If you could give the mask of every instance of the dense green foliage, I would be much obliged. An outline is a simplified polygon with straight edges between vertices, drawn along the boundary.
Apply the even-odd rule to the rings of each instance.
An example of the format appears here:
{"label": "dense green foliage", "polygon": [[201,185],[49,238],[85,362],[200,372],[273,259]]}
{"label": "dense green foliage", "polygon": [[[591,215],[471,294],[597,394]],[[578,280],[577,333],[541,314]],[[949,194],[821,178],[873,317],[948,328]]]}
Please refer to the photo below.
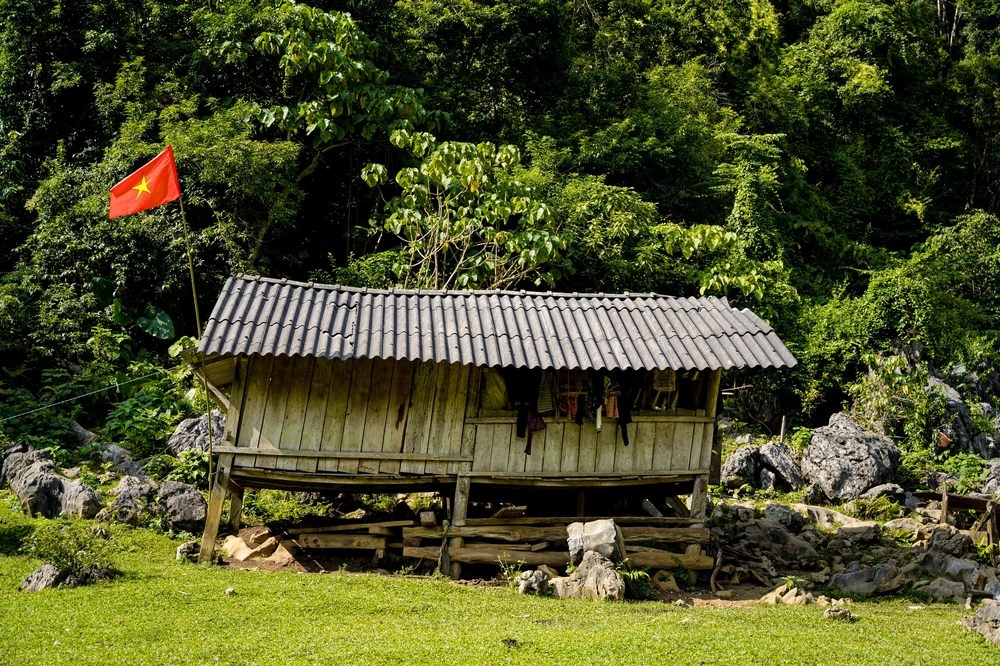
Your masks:
{"label": "dense green foliage", "polygon": [[929,439],[929,397],[874,386],[868,372],[901,355],[917,382],[928,370],[960,362],[978,372],[996,368],[1000,265],[1000,6],[963,0],[753,0],[743,3],[700,0],[576,0],[329,2],[222,0],[218,2],[48,3],[37,0],[0,0],[0,242],[9,249],[0,262],[0,418],[109,386],[120,388],[0,424],[9,437],[73,448],[73,419],[144,456],[160,452],[165,430],[194,408],[191,378],[174,372],[150,383],[124,384],[177,362],[166,355],[169,338],[195,334],[179,205],[107,221],[108,187],[170,143],[176,150],[203,312],[226,276],[238,271],[375,286],[548,289],[720,295],[769,319],[801,360],[799,368],[755,379],[757,395],[740,396],[740,407],[764,404],[772,392],[801,425],[818,425],[848,400],[860,400],[859,411],[912,402],[886,430],[920,449]]}

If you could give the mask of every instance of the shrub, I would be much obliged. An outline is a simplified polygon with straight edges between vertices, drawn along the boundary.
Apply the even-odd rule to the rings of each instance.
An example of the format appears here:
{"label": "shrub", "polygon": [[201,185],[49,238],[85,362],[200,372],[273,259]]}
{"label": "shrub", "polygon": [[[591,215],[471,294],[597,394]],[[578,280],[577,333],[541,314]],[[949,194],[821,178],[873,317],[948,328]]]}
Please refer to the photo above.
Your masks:
{"label": "shrub", "polygon": [[96,572],[104,570],[112,570],[112,550],[110,541],[97,535],[90,523],[82,521],[56,522],[38,526],[27,540],[26,554],[53,565],[69,576],[81,579],[91,577]]}

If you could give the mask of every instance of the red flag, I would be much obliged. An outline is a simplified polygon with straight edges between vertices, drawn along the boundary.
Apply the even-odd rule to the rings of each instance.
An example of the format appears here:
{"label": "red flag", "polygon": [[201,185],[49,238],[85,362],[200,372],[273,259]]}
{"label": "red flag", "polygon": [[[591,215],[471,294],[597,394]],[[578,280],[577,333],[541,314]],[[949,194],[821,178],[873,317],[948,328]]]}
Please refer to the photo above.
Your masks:
{"label": "red flag", "polygon": [[126,177],[113,187],[110,192],[110,202],[109,219],[145,210],[178,199],[181,193],[178,176],[171,146],[167,146],[162,152],[142,167]]}

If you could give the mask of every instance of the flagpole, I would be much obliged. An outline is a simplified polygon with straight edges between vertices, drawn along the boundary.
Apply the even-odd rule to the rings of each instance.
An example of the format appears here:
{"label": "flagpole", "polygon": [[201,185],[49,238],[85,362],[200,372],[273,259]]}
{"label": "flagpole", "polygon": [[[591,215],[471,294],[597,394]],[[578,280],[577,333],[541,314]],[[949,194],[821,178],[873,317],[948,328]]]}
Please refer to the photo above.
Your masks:
{"label": "flagpole", "polygon": [[[179,202],[188,262],[197,332],[197,337],[199,344],[202,336],[202,329],[196,287],[192,250],[189,235],[189,231],[183,201],[182,193],[178,198]],[[207,437],[208,441],[209,465],[208,471],[209,491],[211,491],[214,484],[213,473],[213,457],[214,441],[211,414],[211,404],[204,355],[199,355],[201,366],[201,375],[207,407]]]}

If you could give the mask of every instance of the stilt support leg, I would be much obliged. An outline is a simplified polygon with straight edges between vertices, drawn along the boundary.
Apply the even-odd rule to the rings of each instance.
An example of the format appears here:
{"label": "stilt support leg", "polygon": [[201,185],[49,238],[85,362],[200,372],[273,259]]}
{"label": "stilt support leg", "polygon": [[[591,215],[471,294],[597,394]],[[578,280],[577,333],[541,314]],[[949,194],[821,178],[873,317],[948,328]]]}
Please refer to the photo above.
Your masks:
{"label": "stilt support leg", "polygon": [[[466,476],[460,475],[457,480],[454,500],[452,506],[451,525],[458,527],[465,524],[471,487],[471,479]],[[461,563],[451,561],[448,571],[442,571],[457,580],[461,575]],[[449,550],[462,547],[465,540],[461,537],[450,537],[447,547]]]}
{"label": "stilt support leg", "polygon": [[245,490],[242,485],[231,484],[231,499],[229,521],[229,528],[234,531],[238,531],[240,524],[243,505],[244,492]]}
{"label": "stilt support leg", "polygon": [[[697,476],[694,481],[692,492],[689,498],[689,511],[691,518],[696,519],[700,522],[691,526],[695,527],[701,526],[700,523],[705,520],[707,501],[707,476]],[[697,555],[701,553],[701,546],[696,544],[691,544],[686,548],[686,553],[690,555]]]}
{"label": "stilt support leg", "polygon": [[217,538],[225,499],[227,493],[234,456],[230,454],[224,454],[220,456],[216,474],[216,478],[211,491],[202,543],[199,555],[199,563],[211,562],[213,558],[216,538]]}

